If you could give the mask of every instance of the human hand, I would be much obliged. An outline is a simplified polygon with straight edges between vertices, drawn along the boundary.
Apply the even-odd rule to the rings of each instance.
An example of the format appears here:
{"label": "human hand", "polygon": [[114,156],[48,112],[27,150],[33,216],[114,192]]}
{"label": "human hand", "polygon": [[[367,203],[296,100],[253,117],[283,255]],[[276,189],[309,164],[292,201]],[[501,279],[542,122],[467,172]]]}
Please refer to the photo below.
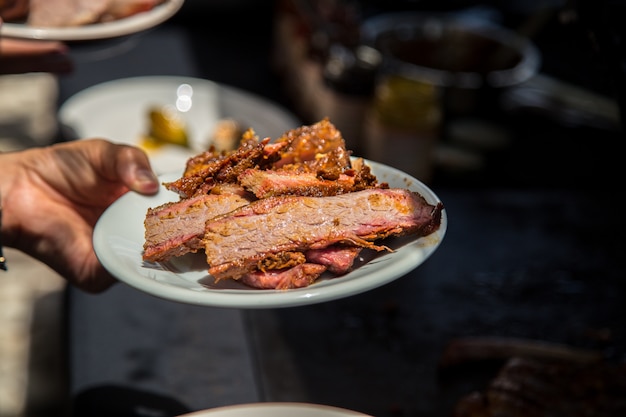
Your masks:
{"label": "human hand", "polygon": [[30,0],[0,0],[0,20],[3,19],[7,21],[17,20],[22,19],[26,19],[30,8]]}
{"label": "human hand", "polygon": [[138,148],[113,143],[100,139],[91,139],[53,145],[42,148],[34,148],[23,151],[0,154],[0,193],[3,211],[2,234],[4,245],[18,249],[45,263],[77,287],[92,293],[102,292],[116,281],[102,266],[97,259],[92,246],[92,233],[96,222],[105,209],[124,193],[132,191],[148,195],[158,192],[159,183],[152,170],[146,154]]}
{"label": "human hand", "polygon": [[[0,74],[17,74],[31,72],[47,72],[59,74],[68,73],[73,70],[73,63],[69,54],[69,49],[65,44],[55,41],[27,40],[0,37],[0,69]],[[2,33],[2,19],[0,19],[0,36]]]}
{"label": "human hand", "polygon": [[18,74],[30,72],[47,72],[59,74],[70,73],[73,69],[73,63],[69,55],[67,46],[60,42],[50,41],[23,40],[19,39],[5,38],[0,40],[0,74]]}

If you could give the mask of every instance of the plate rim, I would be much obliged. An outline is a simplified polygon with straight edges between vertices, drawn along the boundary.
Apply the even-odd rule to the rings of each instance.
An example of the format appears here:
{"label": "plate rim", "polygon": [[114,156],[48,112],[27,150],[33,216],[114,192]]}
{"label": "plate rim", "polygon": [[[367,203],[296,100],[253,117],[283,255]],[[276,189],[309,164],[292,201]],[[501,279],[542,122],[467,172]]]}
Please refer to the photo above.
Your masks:
{"label": "plate rim", "polygon": [[110,93],[110,88],[116,86],[131,85],[134,83],[163,83],[170,82],[174,84],[191,83],[208,86],[229,94],[233,94],[238,96],[252,99],[260,103],[271,106],[273,110],[280,112],[281,117],[295,124],[301,124],[296,116],[278,103],[260,95],[229,84],[221,83],[208,79],[191,76],[167,75],[144,75],[119,78],[98,83],[85,88],[77,92],[66,99],[61,104],[58,110],[59,117],[63,123],[67,113],[87,97],[101,91],[106,91]]}
{"label": "plate rim", "polygon": [[[307,287],[289,290],[215,290],[209,289],[198,291],[148,278],[144,275],[137,276],[133,270],[130,274],[121,264],[105,255],[110,252],[103,223],[125,204],[134,202],[146,202],[145,209],[164,203],[153,201],[156,196],[143,196],[132,192],[124,195],[107,208],[94,227],[93,244],[96,255],[104,267],[119,280],[134,288],[162,299],[200,306],[249,309],[286,308],[321,303],[359,294],[385,285],[405,275],[425,262],[440,246],[445,236],[448,226],[447,212],[445,206],[442,211],[441,228],[428,237],[418,238],[397,251],[405,251],[410,255],[415,254],[410,249],[419,250],[420,257],[416,263],[408,256],[401,257],[393,263],[396,268],[382,279],[372,279],[380,274],[370,274],[352,279],[329,284],[315,283]],[[364,159],[376,176],[381,176],[375,171],[382,170],[412,182],[417,191],[430,203],[442,202],[435,192],[422,182],[397,169],[378,162]],[[162,186],[161,191],[166,193],[166,201],[175,200],[176,195]],[[424,248],[413,247],[426,238],[434,242]],[[175,179],[181,173],[172,173],[159,177],[165,180]],[[251,297],[250,293],[255,293],[261,297]],[[382,259],[393,254],[388,254],[376,259]],[[349,273],[345,276],[335,278],[339,280],[345,277],[349,277]],[[139,243],[143,246],[143,240]]]}
{"label": "plate rim", "polygon": [[121,19],[110,22],[63,28],[53,28],[33,27],[23,23],[16,23],[4,22],[0,27],[0,32],[3,37],[31,40],[70,41],[79,41],[102,40],[135,34],[152,28],[164,22],[176,14],[184,4],[184,0],[166,0],[166,2],[156,6],[152,10],[140,13]]}

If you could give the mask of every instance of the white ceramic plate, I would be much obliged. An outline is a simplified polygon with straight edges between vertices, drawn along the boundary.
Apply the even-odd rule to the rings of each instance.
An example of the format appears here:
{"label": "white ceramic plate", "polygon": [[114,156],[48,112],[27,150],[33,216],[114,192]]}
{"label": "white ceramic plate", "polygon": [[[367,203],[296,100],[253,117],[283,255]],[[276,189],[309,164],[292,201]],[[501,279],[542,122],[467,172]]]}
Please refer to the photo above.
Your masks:
{"label": "white ceramic plate", "polygon": [[371,417],[368,415],[350,410],[330,406],[304,403],[260,403],[236,405],[220,407],[194,412],[180,416],[178,417],[360,417]]}
{"label": "white ceramic plate", "polygon": [[[105,268],[121,281],[140,290],[161,298],[197,305],[242,308],[266,308],[298,306],[317,303],[350,296],[375,288],[401,277],[423,263],[439,247],[447,228],[447,215],[444,209],[440,230],[430,235],[419,239],[390,241],[384,242],[396,250],[392,252],[376,253],[366,250],[362,251],[364,259],[348,274],[338,277],[323,275],[310,287],[287,290],[262,290],[249,287],[234,280],[223,280],[217,285],[208,273],[204,254],[190,254],[175,258],[163,264],[143,263],[142,258],[144,238],[144,220],[147,209],[171,201],[178,201],[178,195],[163,188],[157,195],[148,197],[133,193],[125,194],[107,209],[96,224],[93,239],[96,254]],[[421,194],[432,205],[440,201],[433,191],[416,179],[396,169],[371,161],[367,161],[380,182],[389,182],[391,187],[408,188]],[[164,182],[179,178],[178,173],[161,177]]]}
{"label": "white ceramic plate", "polygon": [[190,136],[190,149],[172,145],[148,151],[154,170],[160,174],[183,170],[188,158],[207,148],[209,139],[219,119],[234,118],[245,128],[252,127],[259,136],[277,138],[286,131],[300,126],[298,119],[290,113],[277,105],[250,93],[203,79],[171,76],[148,76],[128,78],[102,83],[86,89],[69,98],[59,109],[59,118],[64,128],[72,131],[72,139],[102,137],[121,143],[139,145],[143,134],[147,133],[149,124],[148,114],[150,107],[168,105],[191,106],[182,115]]}
{"label": "white ceramic plate", "polygon": [[185,0],[169,0],[147,12],[139,13],[126,18],[110,22],[99,23],[75,27],[59,28],[50,28],[36,27],[21,23],[4,23],[0,30],[1,36],[25,39],[42,40],[73,41],[103,40],[137,33],[159,25],[177,13],[183,4]]}

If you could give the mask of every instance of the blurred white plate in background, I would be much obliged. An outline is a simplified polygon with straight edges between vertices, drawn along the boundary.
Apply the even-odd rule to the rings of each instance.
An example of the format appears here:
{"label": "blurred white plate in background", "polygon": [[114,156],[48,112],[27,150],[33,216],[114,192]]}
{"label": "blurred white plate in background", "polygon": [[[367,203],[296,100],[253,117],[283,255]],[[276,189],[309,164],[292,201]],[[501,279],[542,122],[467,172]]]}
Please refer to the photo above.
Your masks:
{"label": "blurred white plate in background", "polygon": [[[72,139],[83,139],[97,137],[105,138],[117,143],[140,145],[143,135],[149,131],[149,108],[175,104],[180,99],[190,100],[191,107],[181,115],[187,126],[190,142],[189,148],[171,145],[148,151],[154,169],[158,173],[182,172],[188,158],[207,148],[209,140],[218,122],[228,118],[236,120],[243,129],[253,128],[259,137],[277,138],[285,132],[301,125],[297,118],[283,108],[263,98],[241,90],[199,78],[170,76],[146,76],[121,79],[92,86],[70,97],[59,109],[59,119],[65,130],[72,130]],[[182,95],[179,86],[185,86]]]}

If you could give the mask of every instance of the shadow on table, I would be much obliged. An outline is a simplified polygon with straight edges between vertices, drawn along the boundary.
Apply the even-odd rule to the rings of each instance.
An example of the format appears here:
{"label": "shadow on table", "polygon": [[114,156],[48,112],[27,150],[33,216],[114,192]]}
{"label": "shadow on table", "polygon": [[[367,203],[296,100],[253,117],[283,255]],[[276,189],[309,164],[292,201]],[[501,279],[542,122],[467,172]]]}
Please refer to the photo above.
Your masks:
{"label": "shadow on table", "polygon": [[189,408],[176,399],[155,393],[121,386],[103,385],[90,388],[77,394],[74,400],[72,416],[77,417],[91,416],[90,417],[110,416],[123,417],[172,417],[191,412]]}

